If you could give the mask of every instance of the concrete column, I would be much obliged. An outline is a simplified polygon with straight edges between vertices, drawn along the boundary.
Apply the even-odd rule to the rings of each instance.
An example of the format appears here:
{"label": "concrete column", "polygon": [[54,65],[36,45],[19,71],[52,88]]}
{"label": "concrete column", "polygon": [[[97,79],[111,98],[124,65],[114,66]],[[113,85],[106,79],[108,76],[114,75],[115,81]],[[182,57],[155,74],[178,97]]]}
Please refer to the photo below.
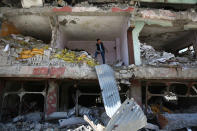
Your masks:
{"label": "concrete column", "polygon": [[55,48],[64,49],[66,45],[68,42],[68,40],[65,33],[64,34],[64,30],[60,27],[61,25],[59,23],[57,15],[55,18],[55,16],[53,17],[49,17],[51,30],[52,31],[51,42],[51,47]]}
{"label": "concrete column", "polygon": [[54,48],[56,46],[57,36],[58,31],[59,27],[58,21],[58,17],[52,16],[50,18],[49,16],[50,25],[52,33],[51,40],[51,47]]}
{"label": "concrete column", "polygon": [[58,84],[56,82],[52,81],[49,82],[48,94],[47,92],[46,103],[46,115],[48,115],[52,113],[57,111],[57,94]]}
{"label": "concrete column", "polygon": [[134,51],[134,55],[135,63],[136,65],[140,65],[141,63],[140,48],[140,42],[138,38],[139,36],[139,34],[143,28],[145,24],[143,23],[145,22],[137,22],[139,21],[135,22],[135,27],[132,32],[133,43]]}
{"label": "concrete column", "polygon": [[116,43],[116,59],[118,62],[121,58],[120,53],[120,38],[116,38],[115,45]]}
{"label": "concrete column", "polygon": [[139,80],[132,80],[131,83],[130,92],[130,96],[135,99],[135,100],[141,107],[142,103],[142,95],[141,88],[141,84]]}

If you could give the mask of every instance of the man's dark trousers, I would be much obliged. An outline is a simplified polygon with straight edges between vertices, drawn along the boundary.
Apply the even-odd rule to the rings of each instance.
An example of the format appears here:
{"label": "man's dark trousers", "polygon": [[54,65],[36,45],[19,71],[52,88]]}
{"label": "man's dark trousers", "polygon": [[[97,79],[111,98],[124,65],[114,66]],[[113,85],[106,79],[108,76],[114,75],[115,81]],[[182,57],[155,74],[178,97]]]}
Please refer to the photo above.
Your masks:
{"label": "man's dark trousers", "polygon": [[95,57],[96,59],[98,54],[101,54],[103,62],[104,65],[105,63],[105,52],[101,52],[99,53],[97,50],[95,53]]}

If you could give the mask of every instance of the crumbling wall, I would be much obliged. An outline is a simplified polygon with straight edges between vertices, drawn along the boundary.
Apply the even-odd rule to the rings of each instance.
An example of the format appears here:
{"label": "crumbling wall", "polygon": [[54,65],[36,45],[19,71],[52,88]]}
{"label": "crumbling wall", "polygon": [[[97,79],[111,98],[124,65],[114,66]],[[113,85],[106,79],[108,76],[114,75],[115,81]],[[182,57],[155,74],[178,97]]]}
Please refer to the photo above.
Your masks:
{"label": "crumbling wall", "polygon": [[192,57],[176,57],[174,54],[163,51],[159,51],[155,50],[152,46],[146,44],[142,44],[140,45],[141,50],[141,54],[142,62],[143,65],[160,66],[164,66],[169,67],[169,66],[173,67],[195,67],[197,66],[197,62],[196,59],[192,59]]}

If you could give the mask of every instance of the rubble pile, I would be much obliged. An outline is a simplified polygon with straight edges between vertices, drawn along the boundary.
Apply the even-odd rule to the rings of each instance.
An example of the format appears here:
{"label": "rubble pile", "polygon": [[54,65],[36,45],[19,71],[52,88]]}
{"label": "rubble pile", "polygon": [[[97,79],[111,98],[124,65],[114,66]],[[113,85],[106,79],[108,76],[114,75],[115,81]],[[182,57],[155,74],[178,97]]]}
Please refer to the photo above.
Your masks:
{"label": "rubble pile", "polygon": [[[151,122],[145,127],[146,129],[159,130],[159,128],[163,131],[168,131],[180,129],[187,128],[191,128],[191,126],[195,130],[197,129],[196,126],[197,125],[196,120],[197,119],[196,114],[197,116],[196,109],[197,111],[196,106],[193,106],[189,108],[180,109],[180,108],[173,110],[171,110],[165,106],[161,104],[150,104],[146,109],[148,121]],[[176,107],[178,106],[177,104]],[[144,108],[145,110],[145,107]]]}
{"label": "rubble pile", "polygon": [[175,57],[175,55],[174,54],[163,51],[163,52],[156,51],[152,46],[144,44],[141,44],[141,56],[143,65],[160,66],[172,66],[189,67],[196,67],[197,65],[197,61],[191,58],[187,57]]}
{"label": "rubble pile", "polygon": [[82,130],[88,131],[92,131],[92,128],[88,125],[87,124],[81,125],[76,125],[72,127],[66,128],[62,128],[60,129],[58,124],[46,122],[30,122],[22,121],[24,122],[10,123],[5,123],[7,124],[0,123],[0,129],[4,131],[15,131],[20,130],[25,131],[29,130],[38,131],[47,131],[52,130],[57,131],[61,130],[74,131],[84,131]]}
{"label": "rubble pile", "polygon": [[79,108],[78,112],[79,114],[80,115],[76,116],[76,109],[75,107],[71,109],[66,112],[53,112],[52,114],[45,116],[45,122],[43,119],[43,113],[39,112],[29,113],[25,115],[20,115],[12,119],[13,120],[7,123],[0,123],[0,129],[7,130],[21,130],[19,129],[26,130],[33,130],[37,131],[53,129],[54,130],[59,130],[59,129],[71,131],[82,131],[80,130],[92,131],[92,129],[84,119],[84,115],[86,116],[92,121],[96,124],[107,125],[110,119],[105,112],[104,108],[98,108],[94,107],[90,108],[84,107],[79,105],[78,108]]}
{"label": "rubble pile", "polygon": [[88,56],[88,53],[84,51],[78,52],[71,51],[66,49],[62,50],[61,52],[59,52],[52,57],[56,58],[61,59],[67,62],[74,63],[84,63],[88,64],[88,65],[93,67],[93,66],[97,65],[96,61],[93,59],[92,58],[89,54]]}
{"label": "rubble pile", "polygon": [[99,63],[93,59],[87,52],[83,51],[77,52],[66,49],[62,50],[58,49],[53,49],[51,48],[46,44],[44,42],[28,36],[16,35],[12,34],[12,35],[6,37],[0,38],[0,59],[1,61],[0,66],[22,65],[35,66],[51,66],[49,65],[56,66],[66,66],[71,63],[77,65],[86,65],[90,67],[93,67]]}
{"label": "rubble pile", "polygon": [[126,66],[122,66],[118,67],[114,66],[113,68],[115,71],[115,75],[118,80],[117,80],[120,84],[124,84],[128,85],[132,84],[130,82],[130,77],[131,79],[134,75],[133,71],[134,72],[135,65],[133,63],[132,65]]}
{"label": "rubble pile", "polygon": [[107,3],[98,1],[91,2],[85,1],[81,1],[83,2],[77,3],[78,4],[74,5],[74,9],[76,7],[91,7],[96,9],[97,7],[97,10],[104,11],[109,10],[113,7],[117,7],[123,9],[125,9],[129,7],[129,4],[125,3],[112,3],[114,2],[110,3],[112,2]]}

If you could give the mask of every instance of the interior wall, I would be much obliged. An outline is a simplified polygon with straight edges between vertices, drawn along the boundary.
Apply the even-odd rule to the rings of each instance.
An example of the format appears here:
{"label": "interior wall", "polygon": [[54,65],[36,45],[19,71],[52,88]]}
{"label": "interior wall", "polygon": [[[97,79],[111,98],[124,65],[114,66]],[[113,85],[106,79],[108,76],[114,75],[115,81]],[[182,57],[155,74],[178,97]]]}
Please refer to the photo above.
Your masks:
{"label": "interior wall", "polygon": [[[91,54],[92,57],[93,55],[93,58],[96,50],[96,41],[69,41],[67,45],[66,43],[66,47],[72,50],[78,49],[79,50],[84,50]],[[115,41],[103,41],[103,43],[105,47],[108,51],[105,52],[105,57],[107,65],[108,64],[114,64],[116,61],[116,55],[117,57],[116,50],[116,45]],[[98,55],[97,58],[100,63],[102,63],[102,60],[101,55]]]}
{"label": "interior wall", "polygon": [[125,65],[129,65],[129,62],[128,49],[127,34],[128,24],[129,26],[128,21],[127,19],[126,21],[124,21],[121,32],[120,41],[120,47],[121,59],[124,63]]}

